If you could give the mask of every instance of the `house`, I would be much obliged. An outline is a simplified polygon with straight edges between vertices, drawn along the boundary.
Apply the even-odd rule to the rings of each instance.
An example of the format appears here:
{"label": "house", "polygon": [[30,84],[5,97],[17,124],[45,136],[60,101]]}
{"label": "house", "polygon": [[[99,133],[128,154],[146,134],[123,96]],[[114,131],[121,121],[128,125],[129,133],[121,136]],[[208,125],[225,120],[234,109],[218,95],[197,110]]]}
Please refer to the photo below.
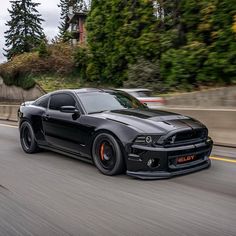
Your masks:
{"label": "house", "polygon": [[86,34],[85,23],[87,16],[87,9],[85,8],[79,7],[75,4],[72,4],[69,8],[69,12],[68,14],[66,26],[67,30],[71,35],[72,39],[71,40],[72,44],[75,45],[79,43],[81,44],[86,43]]}

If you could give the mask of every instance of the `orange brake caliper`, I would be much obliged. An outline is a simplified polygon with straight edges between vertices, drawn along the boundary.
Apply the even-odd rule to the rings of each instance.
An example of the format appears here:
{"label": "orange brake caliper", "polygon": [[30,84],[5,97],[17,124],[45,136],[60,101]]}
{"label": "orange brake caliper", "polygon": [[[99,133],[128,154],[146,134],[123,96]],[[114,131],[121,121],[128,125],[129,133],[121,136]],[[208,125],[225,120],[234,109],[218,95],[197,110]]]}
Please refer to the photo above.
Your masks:
{"label": "orange brake caliper", "polygon": [[103,143],[100,148],[100,156],[102,160],[103,162],[104,160],[104,148],[105,144]]}

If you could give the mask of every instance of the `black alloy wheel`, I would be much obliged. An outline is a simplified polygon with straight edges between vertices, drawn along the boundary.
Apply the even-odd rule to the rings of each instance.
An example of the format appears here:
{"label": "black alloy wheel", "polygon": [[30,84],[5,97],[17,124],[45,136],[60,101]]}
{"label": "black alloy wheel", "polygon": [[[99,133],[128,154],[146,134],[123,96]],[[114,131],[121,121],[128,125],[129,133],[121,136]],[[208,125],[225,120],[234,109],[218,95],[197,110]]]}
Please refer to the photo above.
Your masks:
{"label": "black alloy wheel", "polygon": [[33,153],[37,152],[39,149],[37,144],[35,140],[35,137],[33,129],[31,125],[28,121],[26,121],[22,123],[20,127],[20,139],[22,148],[25,152],[30,154]]}
{"label": "black alloy wheel", "polygon": [[93,144],[92,153],[94,162],[96,166],[103,174],[108,175],[115,175],[120,174],[124,172],[124,161],[121,149],[120,148],[119,144],[115,138],[111,135],[107,133],[101,133],[96,136],[96,137]]}

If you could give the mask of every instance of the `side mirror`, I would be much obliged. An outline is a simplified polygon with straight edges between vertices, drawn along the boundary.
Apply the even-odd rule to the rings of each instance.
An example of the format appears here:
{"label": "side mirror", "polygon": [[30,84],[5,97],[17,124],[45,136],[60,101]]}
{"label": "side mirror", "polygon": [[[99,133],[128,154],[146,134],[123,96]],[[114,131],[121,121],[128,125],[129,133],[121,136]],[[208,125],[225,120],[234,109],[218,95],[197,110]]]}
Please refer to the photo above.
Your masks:
{"label": "side mirror", "polygon": [[60,109],[61,112],[66,113],[73,114],[78,113],[78,109],[77,111],[76,107],[72,106],[62,106]]}

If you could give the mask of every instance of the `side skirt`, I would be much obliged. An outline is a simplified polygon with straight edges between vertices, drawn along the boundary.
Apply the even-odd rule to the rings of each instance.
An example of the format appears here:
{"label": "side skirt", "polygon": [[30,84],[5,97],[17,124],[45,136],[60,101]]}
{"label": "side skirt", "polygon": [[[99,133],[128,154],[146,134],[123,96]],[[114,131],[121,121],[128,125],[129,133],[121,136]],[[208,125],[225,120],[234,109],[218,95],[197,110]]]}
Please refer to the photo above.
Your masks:
{"label": "side skirt", "polygon": [[71,157],[75,159],[76,159],[92,164],[94,164],[92,160],[93,159],[89,159],[80,155],[70,152],[65,151],[63,150],[48,146],[39,145],[40,148],[54,152],[64,155]]}

